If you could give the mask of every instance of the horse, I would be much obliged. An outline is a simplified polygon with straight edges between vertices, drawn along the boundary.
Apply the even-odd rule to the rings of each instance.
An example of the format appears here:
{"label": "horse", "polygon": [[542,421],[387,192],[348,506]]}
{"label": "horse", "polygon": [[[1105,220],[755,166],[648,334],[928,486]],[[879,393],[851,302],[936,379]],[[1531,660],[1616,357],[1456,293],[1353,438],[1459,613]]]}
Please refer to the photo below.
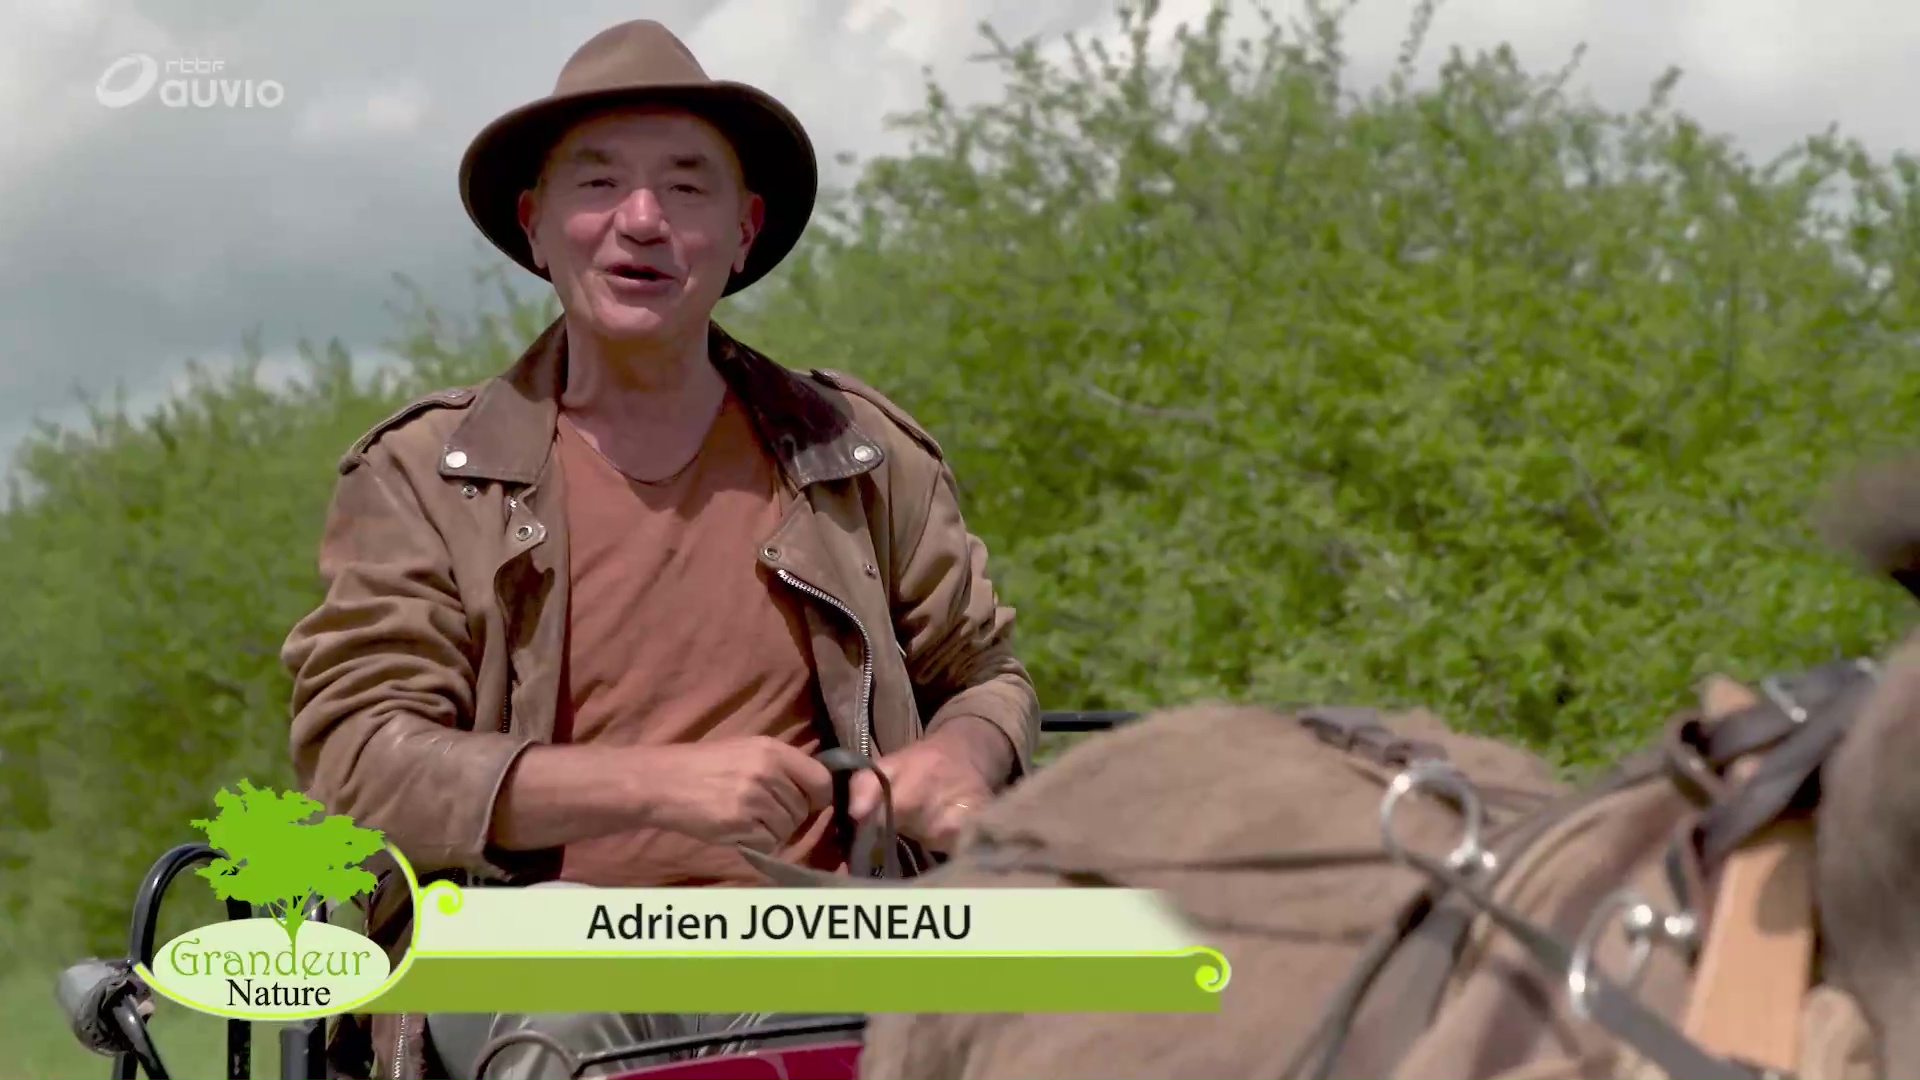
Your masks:
{"label": "horse", "polygon": [[[945,864],[894,887],[1141,887],[1161,890],[1232,969],[1218,1012],[1194,1014],[882,1014],[867,1018],[862,1077],[1280,1076],[1297,1077],[1863,1077],[1920,1074],[1920,789],[1908,776],[1920,753],[1920,634],[1885,657],[1842,660],[1745,684],[1717,675],[1646,744],[1595,780],[1569,785],[1537,753],[1453,729],[1431,712],[1342,706],[1283,709],[1203,703],[1166,709],[1073,747],[978,814]],[[1920,458],[1857,475],[1827,517],[1829,537],[1920,598]]]}

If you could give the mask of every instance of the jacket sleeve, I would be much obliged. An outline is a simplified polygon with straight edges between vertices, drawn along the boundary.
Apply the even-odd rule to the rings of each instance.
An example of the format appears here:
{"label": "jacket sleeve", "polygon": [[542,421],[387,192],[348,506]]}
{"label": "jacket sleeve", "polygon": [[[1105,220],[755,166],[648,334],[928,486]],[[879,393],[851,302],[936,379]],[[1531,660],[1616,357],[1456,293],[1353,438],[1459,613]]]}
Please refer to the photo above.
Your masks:
{"label": "jacket sleeve", "polygon": [[1030,771],[1039,733],[1039,704],[1030,677],[1010,645],[1016,611],[1001,601],[989,574],[986,544],[968,530],[958,502],[954,475],[942,457],[928,456],[929,475],[923,497],[906,500],[906,505],[926,507],[916,524],[909,522],[896,552],[900,560],[895,569],[895,624],[906,654],[907,665],[931,733],[958,717],[969,716],[990,722],[1004,734],[1015,749],[1014,779]]}
{"label": "jacket sleeve", "polygon": [[310,796],[366,827],[378,829],[422,872],[456,867],[505,877],[506,870],[489,859],[487,839],[497,793],[526,739],[474,726],[476,644],[455,583],[448,551],[403,472],[378,447],[349,464],[331,499],[318,558],[325,598],[292,629],[282,649],[282,662],[292,677],[291,756],[298,779]]}

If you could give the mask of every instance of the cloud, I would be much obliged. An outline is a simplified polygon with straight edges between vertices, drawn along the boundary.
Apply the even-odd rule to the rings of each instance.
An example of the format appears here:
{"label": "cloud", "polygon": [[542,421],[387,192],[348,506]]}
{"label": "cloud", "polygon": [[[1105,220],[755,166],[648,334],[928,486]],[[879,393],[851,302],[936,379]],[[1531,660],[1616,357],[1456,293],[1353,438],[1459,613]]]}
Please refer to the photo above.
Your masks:
{"label": "cloud", "polygon": [[4,166],[0,166],[0,229],[19,208],[12,197],[38,177],[57,167],[63,151],[87,137],[106,117],[93,98],[93,84],[113,57],[105,53],[117,43],[160,37],[159,29],[130,13],[112,17],[96,0],[29,0],[0,8],[0,130],[8,131],[8,152]]}
{"label": "cloud", "polygon": [[[604,27],[642,13],[677,28],[712,74],[754,82],[786,100],[812,131],[831,183],[849,178],[832,161],[843,150],[865,157],[900,147],[883,118],[921,104],[925,68],[962,102],[991,94],[995,71],[970,59],[982,46],[977,24],[988,20],[1010,38],[1113,31],[1112,4],[1096,0],[663,0],[641,7],[605,0],[539,6],[515,0],[416,0],[402,8],[362,0],[239,7],[156,0],[19,0],[0,7],[0,122],[9,150],[0,160],[0,455],[36,416],[71,417],[71,387],[125,385],[143,401],[165,392],[186,357],[222,357],[255,328],[269,350],[338,337],[356,352],[375,352],[393,332],[394,274],[406,275],[434,305],[463,309],[473,300],[473,271],[497,257],[479,241],[458,202],[454,175],[467,141],[493,115],[546,92],[571,50]],[[1509,40],[1531,70],[1560,68],[1583,41],[1590,46],[1578,85],[1614,108],[1635,108],[1668,64],[1685,66],[1681,105],[1762,155],[1837,121],[1881,152],[1920,142],[1920,117],[1907,107],[1920,83],[1908,57],[1920,43],[1920,5],[1858,0],[1454,0],[1439,7],[1421,69],[1429,75],[1451,44],[1475,51]],[[221,78],[281,83],[286,97],[276,108],[170,108],[151,100],[121,110],[100,107],[93,86],[111,61],[133,51],[221,60]],[[1415,11],[1412,0],[1360,0],[1345,25],[1356,76],[1374,79],[1389,68]],[[1169,19],[1201,19],[1205,0],[1163,0]],[[1276,15],[1297,17],[1298,0],[1275,0]],[[1256,27],[1247,4],[1238,25]]]}
{"label": "cloud", "polygon": [[294,130],[295,139],[304,143],[322,146],[365,139],[384,140],[418,133],[429,117],[432,105],[430,92],[416,79],[385,86],[361,85],[334,91],[301,109]]}

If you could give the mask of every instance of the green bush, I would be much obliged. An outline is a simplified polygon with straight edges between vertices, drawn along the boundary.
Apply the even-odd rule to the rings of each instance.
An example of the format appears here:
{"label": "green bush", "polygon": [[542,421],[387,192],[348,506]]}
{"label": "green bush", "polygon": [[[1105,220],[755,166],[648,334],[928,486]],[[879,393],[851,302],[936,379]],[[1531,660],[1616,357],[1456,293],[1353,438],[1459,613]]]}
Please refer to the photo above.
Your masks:
{"label": "green bush", "polygon": [[1525,739],[1576,765],[1603,759],[1640,737],[1709,669],[1761,672],[1873,647],[1893,634],[1905,602],[1811,544],[1806,501],[1840,463],[1904,437],[1915,419],[1913,162],[1882,165],[1837,136],[1813,139],[1788,158],[1759,167],[1667,105],[1668,78],[1640,111],[1613,114],[1565,95],[1566,72],[1529,77],[1508,52],[1446,61],[1433,88],[1413,90],[1405,73],[1364,98],[1343,89],[1335,21],[1241,45],[1225,39],[1223,9],[1160,64],[1143,55],[1147,18],[1131,20],[1128,52],[1075,49],[1071,63],[1044,63],[1035,47],[999,48],[1013,86],[1000,103],[959,113],[937,96],[911,121],[916,153],[870,164],[831,241],[816,244],[753,315],[750,330],[794,363],[847,365],[894,391],[946,440],[1023,622],[1022,642],[1049,703],[1140,706],[1201,696],[1425,702],[1476,728]]}
{"label": "green bush", "polygon": [[[1520,738],[1579,768],[1642,738],[1712,669],[1751,676],[1884,646],[1908,618],[1904,598],[1814,545],[1804,520],[1810,498],[1838,467],[1903,440],[1920,417],[1915,163],[1879,160],[1831,132],[1760,165],[1669,106],[1665,79],[1642,109],[1614,113],[1566,95],[1566,73],[1529,75],[1507,51],[1449,58],[1431,86],[1405,74],[1363,96],[1346,87],[1335,19],[1236,43],[1221,11],[1156,61],[1142,52],[1151,10],[1130,18],[1123,48],[1079,44],[1064,60],[992,39],[1010,84],[1000,100],[963,111],[931,89],[906,155],[869,162],[787,267],[724,314],[730,328],[793,367],[844,367],[882,387],[934,429],[957,466],[969,514],[1020,617],[1019,641],[1048,708],[1147,707],[1204,697],[1423,703],[1473,729]],[[0,728],[0,894],[10,953],[120,949],[125,905],[139,874],[226,782],[285,783],[286,686],[276,650],[316,595],[313,549],[341,450],[409,393],[499,371],[554,313],[550,301],[503,293],[501,307],[462,327],[417,310],[400,347],[410,364],[378,381],[356,380],[341,350],[315,351],[309,379],[285,393],[262,390],[248,373],[203,381],[156,418],[104,411],[90,431],[43,433],[20,459],[33,494],[1,515]]]}

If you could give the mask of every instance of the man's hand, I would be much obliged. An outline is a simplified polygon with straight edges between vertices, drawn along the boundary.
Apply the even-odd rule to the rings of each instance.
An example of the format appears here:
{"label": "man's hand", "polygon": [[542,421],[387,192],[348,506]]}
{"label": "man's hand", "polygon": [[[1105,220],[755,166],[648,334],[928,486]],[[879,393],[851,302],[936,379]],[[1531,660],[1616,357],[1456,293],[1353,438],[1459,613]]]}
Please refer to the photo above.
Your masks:
{"label": "man's hand", "polygon": [[[994,797],[999,783],[1011,770],[1012,747],[998,729],[985,722],[960,717],[944,725],[939,732],[875,763],[889,781],[898,832],[939,853],[949,850],[964,820]],[[881,791],[877,778],[864,770],[851,778],[849,815],[862,824],[880,811]]]}
{"label": "man's hand", "polygon": [[714,844],[738,844],[768,854],[789,842],[811,815],[832,806],[832,777],[825,765],[794,747],[766,736],[694,744],[637,748],[631,751],[639,760],[645,825],[684,833]]}

